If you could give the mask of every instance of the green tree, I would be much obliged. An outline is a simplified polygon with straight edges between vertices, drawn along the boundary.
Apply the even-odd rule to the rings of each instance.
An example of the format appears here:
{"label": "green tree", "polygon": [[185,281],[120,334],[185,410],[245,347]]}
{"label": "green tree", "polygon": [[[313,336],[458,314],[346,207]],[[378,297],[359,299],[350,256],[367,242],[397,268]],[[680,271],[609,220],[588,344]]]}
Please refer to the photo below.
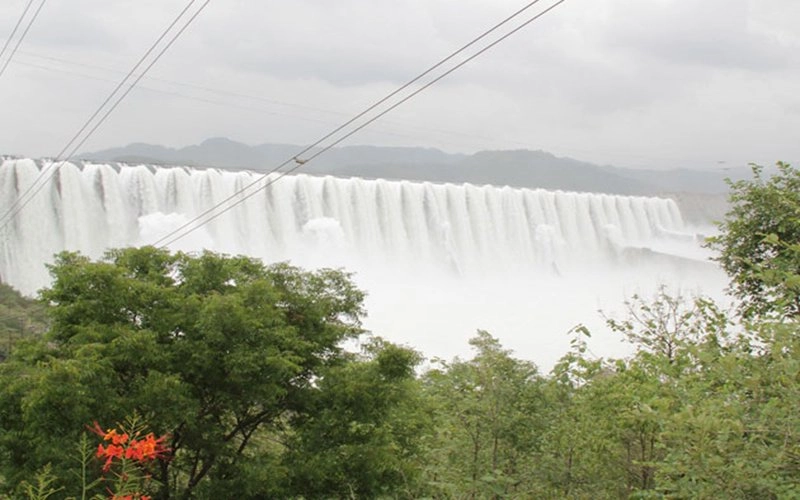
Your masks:
{"label": "green tree", "polygon": [[17,342],[21,339],[42,334],[46,330],[47,322],[44,306],[37,301],[25,297],[8,285],[0,282],[0,361],[5,360]]}
{"label": "green tree", "polygon": [[358,361],[328,368],[323,372],[316,391],[307,401],[307,407],[292,420],[293,432],[288,441],[287,465],[293,486],[292,491],[306,498],[368,498],[391,497],[418,498],[420,463],[420,436],[430,433],[430,419],[414,369],[421,359],[417,353],[409,349],[393,345],[379,339],[374,339],[365,345],[363,354],[356,357]]}
{"label": "green tree", "polygon": [[[190,497],[208,482],[225,482],[254,472],[258,465],[280,462],[267,454],[283,451],[262,446],[260,454],[251,453],[268,433],[281,426],[291,414],[306,411],[322,372],[349,360],[340,347],[341,341],[359,335],[363,295],[343,272],[328,270],[306,272],[285,264],[266,266],[257,260],[205,253],[196,257],[150,248],[115,250],[99,263],[73,253],[60,254],[51,269],[54,285],[41,293],[49,308],[52,325],[44,340],[17,349],[9,361],[0,365],[0,463],[9,486],[16,485],[49,462],[58,478],[68,478],[74,466],[68,452],[86,424],[96,420],[113,424],[138,411],[157,434],[169,434],[174,459],[162,463],[158,476],[160,498]],[[284,479],[278,467],[270,478],[258,477],[277,485]],[[228,490],[227,494],[246,499],[247,493]]]}
{"label": "green tree", "polygon": [[731,192],[730,197],[731,208],[719,226],[721,234],[710,239],[710,246],[720,252],[717,260],[732,280],[730,289],[734,296],[742,301],[742,313],[747,316],[775,313],[796,317],[800,314],[800,171],[785,163],[777,163],[778,173],[768,178],[763,177],[763,168],[753,164],[753,179],[730,183]]}
{"label": "green tree", "polygon": [[[720,345],[707,340],[723,336],[728,324],[727,317],[707,300],[699,299],[688,303],[679,297],[671,297],[662,287],[653,299],[645,300],[638,297],[627,303],[628,313],[621,319],[607,318],[609,326],[631,343],[636,352],[631,356],[616,360],[605,360],[592,358],[581,335],[573,341],[573,348],[555,367],[549,382],[550,390],[559,397],[549,399],[559,412],[546,434],[540,465],[544,496],[576,498],[617,498],[657,496],[661,489],[659,474],[667,453],[665,433],[671,428],[673,416],[692,401],[685,380],[696,375],[702,365],[696,350],[705,343]],[[585,328],[577,328],[576,334],[589,335]]]}
{"label": "green tree", "polygon": [[721,335],[696,347],[695,352],[698,362],[696,368],[682,377],[680,388],[685,405],[671,415],[664,433],[666,455],[660,465],[658,479],[661,491],[674,497],[717,498],[797,498],[800,493],[797,478],[800,473],[800,360],[800,337],[796,323],[771,323],[762,321],[755,324],[737,325],[741,332],[736,335]]}
{"label": "green tree", "polygon": [[480,331],[470,342],[477,354],[469,361],[440,362],[439,368],[429,371],[424,378],[425,388],[437,410],[436,433],[429,444],[427,475],[433,493],[456,498],[469,498],[528,497],[535,494],[532,478],[543,429],[548,421],[543,415],[545,408],[542,389],[543,381],[533,363],[514,358],[497,340],[485,331]]}

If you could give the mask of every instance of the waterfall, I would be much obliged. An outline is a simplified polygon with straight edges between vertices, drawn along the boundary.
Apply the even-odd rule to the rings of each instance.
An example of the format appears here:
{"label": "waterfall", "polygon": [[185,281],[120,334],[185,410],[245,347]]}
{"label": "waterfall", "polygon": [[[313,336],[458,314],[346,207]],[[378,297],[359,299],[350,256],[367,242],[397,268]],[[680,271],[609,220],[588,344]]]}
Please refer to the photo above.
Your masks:
{"label": "waterfall", "polygon": [[[489,287],[488,283],[522,283],[529,290],[547,291],[571,275],[575,280],[602,270],[643,276],[645,268],[671,275],[686,269],[687,259],[664,260],[664,256],[685,256],[701,251],[674,202],[668,199],[483,186],[292,175],[280,178],[200,229],[173,244],[175,250],[193,251],[205,248],[231,254],[244,254],[272,261],[288,260],[307,267],[341,266],[361,274],[371,294],[385,285],[410,276],[420,277],[415,286],[433,290],[443,280]],[[173,167],[65,163],[50,177],[43,189],[0,232],[0,279],[30,295],[50,281],[45,265],[60,250],[75,250],[96,258],[109,248],[149,244],[232,195],[261,176],[253,172]],[[25,159],[5,159],[0,167],[0,213],[4,214],[50,163]]]}
{"label": "waterfall", "polygon": [[[325,265],[375,263],[391,266],[419,266],[465,275],[505,272],[536,272],[615,264],[624,247],[640,247],[687,232],[675,202],[665,199],[480,186],[333,178],[296,175],[278,180],[174,246],[182,250],[208,249],[260,257],[270,261],[297,260]],[[258,178],[256,173],[161,167],[64,163],[37,196],[2,230],[1,279],[30,292],[48,282],[41,265],[62,249],[77,250],[96,258],[109,248],[154,243],[159,237],[232,195]],[[0,188],[3,214],[48,164],[38,165],[33,160],[6,160],[0,169]]]}

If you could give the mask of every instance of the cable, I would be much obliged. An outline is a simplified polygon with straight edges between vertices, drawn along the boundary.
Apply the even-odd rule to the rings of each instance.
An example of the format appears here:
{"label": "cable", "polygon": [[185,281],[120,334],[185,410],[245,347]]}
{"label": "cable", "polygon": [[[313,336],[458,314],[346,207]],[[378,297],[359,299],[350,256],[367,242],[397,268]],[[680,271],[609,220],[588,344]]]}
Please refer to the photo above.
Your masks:
{"label": "cable", "polygon": [[[262,108],[257,106],[240,104],[190,95],[175,91],[159,89],[147,86],[137,85],[137,89],[164,95],[176,96],[181,98],[233,109],[238,109],[253,113],[282,117],[290,119],[322,124],[328,126],[339,124],[332,120],[321,119]],[[26,66],[43,70],[66,74],[97,81],[116,83],[114,80],[69,70],[36,64],[16,59],[13,64]],[[410,127],[420,131],[426,131],[449,135],[484,139],[488,138],[452,131],[440,130],[394,122],[387,121],[383,123],[403,127]],[[410,138],[419,137],[405,133],[383,129],[379,129],[380,134],[390,136]],[[248,97],[254,99],[278,103],[278,101],[273,101],[243,94],[237,94],[220,90],[204,89],[209,92],[213,92],[235,96]],[[346,114],[337,112],[298,105],[296,107],[309,109],[334,114]],[[183,85],[189,87],[195,87],[191,84],[182,84],[178,82],[168,82],[178,85]],[[146,78],[155,81],[169,81],[153,78]],[[293,106],[288,103],[280,103],[286,106]],[[299,145],[298,150],[303,147]],[[242,166],[243,169],[248,167]]]}
{"label": "cable", "polygon": [[[301,104],[285,102],[266,98],[265,97],[219,89],[212,88],[195,84],[155,77],[147,76],[148,80],[170,84],[227,96],[259,101],[276,105],[308,110],[316,112],[344,116],[349,116],[349,113],[313,107]],[[29,52],[19,52],[30,57],[49,60],[69,65],[75,65],[109,72],[122,73],[122,71],[107,67],[77,62],[54,57],[41,55]],[[21,63],[17,60],[17,64],[26,64]]]}
{"label": "cable", "polygon": [[[220,95],[252,100],[280,106],[294,108],[332,115],[350,117],[349,113],[265,98],[265,97],[214,88],[183,82],[148,76],[146,80],[180,86]],[[261,112],[278,116],[330,125],[335,125],[339,122],[305,117],[292,114],[240,105],[184,94],[179,92],[162,90],[151,87],[136,86],[137,88],[168,95],[173,95],[185,98],[222,106]],[[386,124],[402,127],[410,127],[416,130],[467,138],[497,141],[496,139],[468,133],[419,126],[397,121],[385,121]],[[78,62],[21,51],[20,53],[30,57],[58,62],[63,64],[86,67],[109,72],[120,73],[124,72],[111,68]],[[14,63],[45,70],[64,73],[95,80],[110,82],[108,79],[78,72],[21,61],[17,58]],[[383,130],[384,134],[408,137],[412,136],[396,132],[390,132]],[[505,142],[528,146],[528,142],[509,140]]]}
{"label": "cable", "polygon": [[[50,164],[47,169],[43,168],[36,180],[26,191],[27,194],[43,175],[45,171],[57,163],[59,163],[48,178],[35,189],[25,202],[20,205],[15,211],[13,207],[0,220],[3,228],[10,220],[24,208],[55,174],[62,165],[71,158],[77,151],[102,124],[136,85],[173,44],[212,0],[206,0],[183,25],[122,94],[117,99],[98,121],[72,149],[68,156],[61,160],[57,160]],[[59,154],[59,159],[90,124],[93,119],[100,113],[105,105],[112,99],[115,94],[155,48],[178,22],[195,2],[197,0],[191,0],[188,4],[174,20],[128,74],[115,89]],[[23,197],[17,197],[17,202]]]}
{"label": "cable", "polygon": [[[271,104],[333,115],[349,116],[348,113],[270,99],[259,96],[198,85],[190,83],[148,76],[146,80],[191,88],[211,93],[265,102]],[[264,109],[257,108],[193,96],[173,91],[168,91],[139,85],[138,89],[195,100],[221,106],[260,112],[268,114],[330,125],[334,125],[334,122],[311,118]],[[487,141],[500,142],[499,138],[470,133],[426,127],[403,122],[386,120],[384,123],[401,127],[410,127],[417,131],[425,131],[453,136]],[[566,154],[591,154],[604,153],[624,156],[636,159],[652,159],[653,155],[638,154],[620,150],[596,149],[581,149],[570,146],[556,145],[552,147]],[[125,73],[116,69],[53,57],[21,50],[18,53],[29,57],[48,60],[68,65],[81,66],[109,72]],[[58,72],[99,81],[114,82],[113,80],[68,70],[21,61],[17,56],[14,63],[44,70]],[[530,142],[517,139],[502,138],[502,142],[530,148]],[[383,130],[382,134],[410,137],[410,135]],[[659,156],[659,159],[667,161],[681,161],[678,157]]]}
{"label": "cable", "polygon": [[[368,107],[346,122],[305,148],[293,157],[286,160],[271,170],[263,174],[257,179],[238,191],[156,241],[152,246],[158,246],[163,242],[201,219],[221,206],[266,178],[297,159],[347,127],[370,112],[423,78],[495,31],[538,3],[541,0],[534,0],[482,33],[480,35],[436,63],[397,89]],[[171,244],[183,235],[174,240],[170,240]]]}
{"label": "cable", "polygon": [[[201,214],[157,241],[152,245],[164,247],[172,244],[227,212],[276,182],[285,176],[311,161],[407,101],[511,36],[554,9],[567,0],[558,0],[558,1],[493,42],[391,106],[305,160],[300,160],[301,153],[261,177]],[[242,194],[255,184],[260,182],[268,176],[292,161],[296,161],[296,165],[273,179],[269,179],[267,183],[251,193],[243,196],[235,202],[216,213],[201,223],[170,239],[169,238],[187,227],[230,200]],[[304,151],[309,151],[310,147]]]}
{"label": "cable", "polygon": [[[13,49],[0,71],[0,78],[2,76],[28,32],[35,21],[47,0],[42,0],[37,9],[32,16]],[[31,4],[29,3],[24,12],[23,15],[27,12]],[[19,23],[14,30],[15,33],[19,25]],[[6,47],[5,46],[3,50],[4,52]]]}
{"label": "cable", "polygon": [[2,58],[15,35],[28,11],[33,3],[34,0],[29,0],[22,14],[15,25],[11,33],[7,39],[3,47],[0,51],[0,61]]}
{"label": "cable", "polygon": [[[46,167],[43,167],[31,185],[17,198],[8,211],[0,219],[0,224],[5,225],[6,219],[9,215],[13,216],[17,214],[24,206],[28,204],[30,199],[37,194],[43,185],[37,187],[37,183],[44,178],[48,171],[55,165],[56,172],[67,159],[62,160],[63,155],[67,152],[70,147],[80,136],[100,113],[103,109],[114,97],[117,92],[124,86],[126,81],[133,75],[137,68],[141,65],[168,33],[186,13],[196,0],[191,0],[188,4],[162,33],[158,38],[118,84],[95,111],[56,156],[54,161]],[[36,190],[27,200],[22,201],[32,190]],[[18,209],[14,207],[21,203]]]}
{"label": "cable", "polygon": [[[183,98],[230,108],[252,111],[277,116],[314,122],[329,125],[334,125],[338,123],[330,120],[323,120],[295,115],[288,113],[228,102],[190,95],[170,90],[164,90],[147,86],[137,85],[137,89],[165,95],[175,96]],[[61,73],[97,81],[113,83],[117,81],[84,73],[27,62],[16,59],[13,64],[26,66],[43,70]],[[190,84],[181,84],[177,82],[168,82],[178,85],[192,86]],[[148,78],[155,81],[167,81],[158,79]],[[225,91],[217,91],[217,93],[225,94]],[[344,114],[330,111],[326,111],[329,113]],[[249,98],[258,99],[254,95]],[[267,102],[271,102],[270,100],[262,99]],[[246,97],[242,93],[240,97]],[[213,90],[207,89],[210,93]],[[289,107],[290,104],[283,104]],[[230,95],[236,95],[231,92]],[[316,110],[321,111],[325,112],[325,110]]]}

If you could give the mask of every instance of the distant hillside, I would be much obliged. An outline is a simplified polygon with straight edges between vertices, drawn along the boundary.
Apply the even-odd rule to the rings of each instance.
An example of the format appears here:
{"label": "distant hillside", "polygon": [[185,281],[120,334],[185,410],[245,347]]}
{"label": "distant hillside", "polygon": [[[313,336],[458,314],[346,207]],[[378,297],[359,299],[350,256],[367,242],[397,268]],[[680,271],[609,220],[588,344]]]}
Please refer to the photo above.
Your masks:
{"label": "distant hillside", "polygon": [[[521,187],[648,195],[678,192],[697,193],[725,193],[726,187],[723,179],[727,176],[738,178],[748,174],[747,169],[704,171],[681,169],[663,171],[626,169],[609,166],[601,166],[540,151],[519,150],[511,151],[482,151],[472,155],[450,154],[431,148],[361,146],[348,146],[333,149],[302,168],[303,172],[314,174],[443,182],[505,185]],[[213,138],[200,144],[177,149],[141,143],[85,154],[80,158],[95,160],[261,170],[271,169],[300,152],[304,146],[281,144],[266,144],[251,146],[222,138]]]}
{"label": "distant hillside", "polygon": [[[116,148],[79,155],[83,159],[129,162],[127,161],[161,164],[261,170],[271,169],[302,151],[306,146],[279,144],[266,144],[251,146],[222,138],[211,138],[198,145],[193,145],[178,149],[141,143],[134,143],[124,147]],[[425,164],[437,165],[457,162],[464,155],[451,155],[435,149],[421,148],[403,148],[368,146],[348,146],[330,150],[303,168],[306,173],[327,173],[332,170],[355,164],[360,165],[412,164],[414,165]],[[308,156],[319,150],[315,149]]]}
{"label": "distant hillside", "polygon": [[26,336],[42,334],[46,328],[47,321],[44,305],[34,300],[28,299],[6,284],[0,282],[0,362],[5,359],[18,340]]}
{"label": "distant hillside", "polygon": [[[750,170],[746,167],[720,168],[716,170],[694,170],[678,168],[670,170],[653,170],[622,168],[606,165],[602,166],[566,157],[558,157],[543,151],[518,150],[506,151],[481,151],[471,155],[446,153],[433,148],[403,147],[348,146],[333,149],[303,167],[298,172],[320,175],[440,182],[485,184],[631,195],[668,196],[678,201],[689,223],[702,224],[721,219],[726,210],[727,177],[734,179],[749,178]],[[223,138],[212,138],[200,144],[177,149],[156,145],[137,143],[123,147],[83,154],[81,159],[133,163],[179,165],[262,171],[270,170],[301,152],[305,146],[282,144],[266,144],[251,146]]]}

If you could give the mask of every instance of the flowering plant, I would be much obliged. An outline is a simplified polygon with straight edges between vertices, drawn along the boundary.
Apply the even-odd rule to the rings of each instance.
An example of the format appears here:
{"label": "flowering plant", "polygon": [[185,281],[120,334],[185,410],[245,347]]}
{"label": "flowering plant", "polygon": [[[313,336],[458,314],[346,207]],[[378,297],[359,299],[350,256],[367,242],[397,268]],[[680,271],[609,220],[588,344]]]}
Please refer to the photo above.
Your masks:
{"label": "flowering plant", "polygon": [[[148,493],[155,486],[150,469],[155,461],[170,459],[170,449],[165,446],[168,435],[156,437],[154,433],[146,431],[146,427],[136,413],[122,424],[118,424],[116,428],[103,429],[96,420],[92,426],[87,426],[88,430],[101,437],[102,441],[94,452],[87,434],[83,434],[78,447],[81,470],[79,476],[81,488],[81,498],[88,498],[88,494],[101,484],[106,484],[106,491],[110,500],[152,500]],[[52,496],[62,491],[65,487],[55,487],[59,480],[48,464],[36,475],[33,484],[24,480],[20,486],[22,494],[29,500],[47,500]],[[104,459],[102,469],[103,477],[90,481],[88,477],[91,462],[95,458]],[[102,495],[93,495],[91,499],[102,499]]]}
{"label": "flowering plant", "polygon": [[157,437],[151,432],[145,432],[145,428],[137,414],[122,423],[115,428],[103,429],[96,420],[88,429],[102,438],[102,442],[97,446],[96,457],[104,460],[102,468],[104,475],[109,474],[113,481],[108,490],[111,500],[150,500],[150,496],[143,494],[153,483],[150,467],[154,461],[168,459],[170,450],[164,444],[168,436],[164,435]]}

